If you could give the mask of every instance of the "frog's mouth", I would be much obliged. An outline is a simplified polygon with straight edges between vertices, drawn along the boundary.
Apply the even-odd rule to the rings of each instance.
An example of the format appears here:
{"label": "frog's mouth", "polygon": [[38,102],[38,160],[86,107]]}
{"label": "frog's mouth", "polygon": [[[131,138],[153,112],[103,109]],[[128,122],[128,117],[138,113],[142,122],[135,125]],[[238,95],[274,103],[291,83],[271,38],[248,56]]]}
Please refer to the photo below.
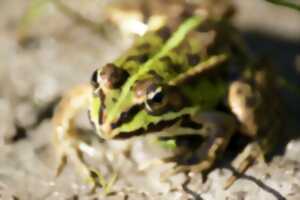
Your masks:
{"label": "frog's mouth", "polygon": [[181,119],[180,116],[176,116],[172,119],[164,120],[153,120],[149,119],[151,118],[158,119],[162,116],[148,116],[149,118],[144,118],[140,118],[141,115],[146,114],[145,113],[140,106],[134,106],[128,111],[121,114],[119,119],[114,123],[105,123],[101,125],[102,132],[101,136],[105,139],[124,139],[132,137],[150,133],[157,132],[172,126]]}
{"label": "frog's mouth", "polygon": [[116,129],[120,127],[124,124],[130,122],[135,116],[135,115],[143,109],[143,105],[141,104],[137,104],[133,106],[128,110],[124,112],[122,112],[120,116],[116,122],[110,124],[111,128],[112,129]]}
{"label": "frog's mouth", "polygon": [[130,132],[120,132],[117,136],[116,134],[115,139],[126,139],[132,137],[138,136],[146,134],[158,132],[169,127],[170,127],[178,121],[179,121],[179,118],[175,119],[166,121],[162,121],[157,124],[153,124],[153,123],[148,125],[147,129],[141,128],[138,129]]}
{"label": "frog's mouth", "polygon": [[[136,115],[138,113],[143,109],[143,106],[140,104],[136,104],[126,111],[122,112],[117,120],[114,120],[114,122],[105,121],[105,118],[100,124],[101,128],[101,137],[104,139],[109,139],[114,138],[121,134],[122,136],[122,132],[119,131],[120,127],[125,124],[130,122]],[[99,112],[103,112],[103,110],[102,110]]]}

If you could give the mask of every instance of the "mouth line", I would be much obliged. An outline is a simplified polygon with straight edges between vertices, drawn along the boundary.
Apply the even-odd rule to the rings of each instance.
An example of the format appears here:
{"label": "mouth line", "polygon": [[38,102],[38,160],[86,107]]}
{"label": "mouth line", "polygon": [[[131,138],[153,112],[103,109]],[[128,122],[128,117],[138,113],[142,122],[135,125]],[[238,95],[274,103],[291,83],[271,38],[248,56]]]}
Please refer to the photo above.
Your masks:
{"label": "mouth line", "polygon": [[145,130],[144,128],[140,128],[130,132],[120,132],[117,134],[111,134],[114,136],[109,136],[116,139],[125,139],[129,138],[146,134],[156,133],[162,131],[162,130],[171,126],[177,122],[181,118],[177,118],[175,119],[174,119],[166,121],[162,121],[156,124],[153,123],[149,124],[147,128]]}
{"label": "mouth line", "polygon": [[121,113],[119,118],[116,122],[112,123],[111,124],[110,128],[112,129],[110,130],[113,130],[121,126],[125,123],[128,122],[133,119],[136,114],[142,110],[143,106],[140,104],[135,104],[137,105],[133,105],[130,109],[126,111]]}

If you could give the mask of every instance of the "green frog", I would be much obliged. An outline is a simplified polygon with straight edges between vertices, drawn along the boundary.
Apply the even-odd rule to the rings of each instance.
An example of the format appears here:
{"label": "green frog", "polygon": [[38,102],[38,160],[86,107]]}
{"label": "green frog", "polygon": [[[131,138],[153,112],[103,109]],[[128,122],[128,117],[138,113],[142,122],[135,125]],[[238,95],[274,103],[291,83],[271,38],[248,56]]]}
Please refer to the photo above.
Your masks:
{"label": "green frog", "polygon": [[[76,87],[67,93],[62,99],[53,117],[54,127],[54,143],[57,147],[60,160],[59,173],[68,159],[74,164],[83,177],[95,184],[96,180],[93,172],[82,158],[84,142],[80,138],[74,127],[74,118],[80,110],[88,108],[90,120],[97,135],[105,140],[122,139],[153,134],[158,140],[163,142],[174,141],[176,152],[174,156],[162,160],[166,162],[176,161],[173,173],[190,171],[201,172],[209,170],[213,165],[226,151],[234,135],[243,135],[251,140],[234,161],[234,166],[238,172],[243,173],[253,162],[262,158],[272,149],[281,126],[279,103],[275,97],[276,90],[270,64],[264,61],[255,61],[241,41],[237,32],[230,26],[225,18],[212,18],[203,11],[196,14],[184,14],[177,23],[166,23],[154,29],[150,29],[136,40],[132,46],[116,60],[101,67],[92,74],[90,84]],[[181,139],[186,139],[189,143],[198,144],[190,147],[180,145]],[[233,176],[224,184],[226,189],[235,181],[237,177]]]}

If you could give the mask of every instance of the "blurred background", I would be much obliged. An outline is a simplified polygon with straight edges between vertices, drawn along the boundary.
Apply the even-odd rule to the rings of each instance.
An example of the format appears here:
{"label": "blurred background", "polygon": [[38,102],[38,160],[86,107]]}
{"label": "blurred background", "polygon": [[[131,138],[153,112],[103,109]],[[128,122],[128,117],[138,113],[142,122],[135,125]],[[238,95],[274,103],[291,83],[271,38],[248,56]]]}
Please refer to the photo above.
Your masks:
{"label": "blurred background", "polygon": [[[33,21],[27,26],[24,17],[31,4],[29,0],[0,0],[0,199],[110,199],[258,199],[300,199],[300,140],[296,140],[299,136],[300,104],[300,97],[299,92],[282,88],[281,93],[284,99],[283,104],[286,114],[287,127],[284,133],[284,139],[269,167],[257,166],[249,170],[249,176],[259,178],[258,183],[247,177],[227,191],[223,191],[220,183],[231,173],[227,170],[215,169],[209,176],[209,180],[204,185],[200,175],[193,178],[191,182],[181,187],[185,180],[184,174],[180,174],[171,180],[170,184],[160,183],[157,175],[162,169],[156,168],[141,176],[135,167],[135,163],[142,162],[149,157],[144,143],[138,140],[134,142],[129,158],[120,154],[114,168],[122,167],[120,180],[117,184],[118,192],[106,197],[101,193],[101,189],[92,195],[88,194],[89,188],[79,180],[72,167],[68,166],[64,173],[58,178],[54,177],[55,160],[54,149],[51,143],[51,124],[50,120],[55,106],[64,92],[76,85],[88,82],[91,74],[95,69],[112,60],[126,50],[131,44],[133,37],[119,32],[113,27],[94,29],[81,22],[77,15],[96,23],[102,24],[106,16],[104,9],[113,0],[75,0],[63,1],[67,6],[78,14],[65,14],[56,6],[50,3],[42,7],[39,12],[33,14]],[[255,54],[269,57],[276,68],[276,72],[299,90],[300,86],[300,12],[284,7],[275,5],[262,0],[241,1],[233,0],[237,12],[233,19],[233,23],[240,31]],[[124,144],[112,142],[97,148],[102,152],[121,151]],[[79,120],[80,127],[88,131],[92,130],[84,116]],[[94,162],[102,163],[105,159],[110,160],[101,154]],[[129,186],[129,190],[120,190],[125,186]]]}

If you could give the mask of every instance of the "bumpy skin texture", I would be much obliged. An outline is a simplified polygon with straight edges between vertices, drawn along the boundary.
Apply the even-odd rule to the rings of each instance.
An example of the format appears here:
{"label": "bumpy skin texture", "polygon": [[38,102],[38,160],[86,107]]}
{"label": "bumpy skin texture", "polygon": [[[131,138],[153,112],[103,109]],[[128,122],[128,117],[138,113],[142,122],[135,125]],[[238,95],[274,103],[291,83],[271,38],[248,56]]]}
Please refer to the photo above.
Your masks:
{"label": "bumpy skin texture", "polygon": [[[238,157],[235,162],[238,172],[244,172],[256,158],[270,151],[270,138],[275,138],[279,126],[273,126],[272,118],[268,118],[264,114],[271,114],[275,116],[279,109],[269,107],[273,88],[272,77],[263,63],[257,66],[252,64],[252,60],[245,56],[245,49],[237,38],[236,32],[222,20],[216,21],[200,16],[192,16],[181,23],[178,28],[164,26],[155,31],[150,31],[136,41],[132,47],[125,54],[115,61],[95,71],[92,77],[93,92],[89,86],[79,87],[70,92],[62,101],[54,116],[55,130],[55,143],[58,147],[62,162],[68,157],[74,162],[82,176],[95,183],[88,166],[84,162],[81,157],[82,149],[82,141],[78,140],[73,128],[73,119],[80,108],[88,103],[90,108],[90,117],[97,134],[104,139],[124,138],[156,132],[157,138],[164,138],[175,139],[179,136],[196,135],[202,138],[197,148],[189,151],[180,152],[174,157],[164,159],[168,161],[173,160],[177,157],[181,157],[181,164],[175,168],[174,172],[191,170],[196,171],[203,171],[211,168],[215,161],[226,149],[233,134],[241,133],[250,137],[252,141]],[[234,181],[236,177],[231,177],[224,187],[229,187]],[[160,134],[160,130],[166,130]]]}

